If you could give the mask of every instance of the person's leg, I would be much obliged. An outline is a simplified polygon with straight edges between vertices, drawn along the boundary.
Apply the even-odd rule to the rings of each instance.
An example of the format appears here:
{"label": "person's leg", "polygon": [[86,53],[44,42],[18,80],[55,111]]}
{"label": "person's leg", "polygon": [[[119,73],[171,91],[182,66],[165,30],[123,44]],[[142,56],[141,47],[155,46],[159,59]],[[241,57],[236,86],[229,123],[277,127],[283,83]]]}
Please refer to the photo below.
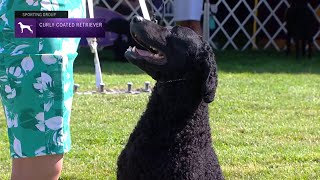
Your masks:
{"label": "person's leg", "polygon": [[286,45],[287,47],[286,52],[285,50],[287,57],[290,53],[291,49],[291,37],[292,37],[290,33],[288,32],[286,35]]}
{"label": "person's leg", "polygon": [[301,45],[302,55],[303,58],[306,54],[306,38],[303,37],[301,41]]}
{"label": "person's leg", "polygon": [[[7,19],[6,25],[0,27],[0,34],[4,37],[0,41],[0,47],[3,47],[0,55],[0,93],[2,105],[6,116],[10,146],[10,154],[12,158],[12,179],[35,180],[57,180],[61,173],[63,161],[63,155],[69,151],[71,147],[70,120],[73,92],[73,62],[76,57],[76,53],[80,38],[15,38],[14,33],[14,15],[16,10],[25,11],[31,10],[42,11],[51,11],[51,5],[46,7],[32,6],[25,2],[15,1],[11,1],[10,5],[0,7],[0,11],[4,14]],[[86,0],[78,0],[71,3],[69,1],[57,0],[58,10],[68,10],[68,14],[69,18],[82,18],[86,17]],[[6,31],[3,31],[2,27],[6,27]]]}
{"label": "person's leg", "polygon": [[313,48],[313,40],[311,35],[308,39],[307,44],[308,42],[308,58],[312,58]]}
{"label": "person's leg", "polygon": [[[0,92],[7,121],[9,142],[10,142],[10,154],[12,158],[12,172],[11,176],[12,180],[57,180],[61,173],[64,154],[69,151],[71,147],[70,124],[71,106],[73,94],[73,80],[72,75],[73,64],[76,54],[70,54],[69,56],[48,54],[46,55],[32,55],[16,55],[15,57],[7,56],[3,57],[7,61],[0,61],[0,65],[3,65],[9,68],[0,68],[0,73],[6,81],[0,83],[1,87]],[[12,69],[8,75],[6,75],[6,69]],[[15,62],[21,63],[21,66],[14,66]],[[52,62],[53,57],[56,62],[48,64],[48,60]],[[27,72],[20,74],[18,72]]]}
{"label": "person's leg", "polygon": [[[63,56],[55,55],[29,55],[6,56],[1,59],[6,61],[0,61],[0,66],[5,68],[0,68],[0,76],[6,81],[0,81],[0,92],[7,122],[10,147],[10,153],[12,158],[12,167],[11,180],[58,180],[62,170],[63,158],[63,154],[69,151],[71,147],[70,129],[69,127],[73,90],[72,65],[76,54],[72,55],[68,58]],[[56,62],[48,65],[48,59],[52,61],[53,57]],[[19,63],[15,67],[15,62]]]}
{"label": "person's leg", "polygon": [[181,26],[187,27],[195,31],[197,34],[202,36],[202,30],[200,21],[192,20],[189,20],[185,21],[180,21],[176,23]]}
{"label": "person's leg", "polygon": [[11,180],[58,180],[59,177],[61,173],[63,161],[63,155],[48,155],[44,156],[29,158],[14,158],[12,161],[12,171]]}
{"label": "person's leg", "polygon": [[300,46],[301,48],[300,43],[300,39],[297,37],[294,38],[295,45],[296,55],[296,59],[300,58]]}
{"label": "person's leg", "polygon": [[192,20],[190,21],[189,22],[191,29],[193,29],[198,35],[202,36],[203,34],[201,25],[200,21]]}

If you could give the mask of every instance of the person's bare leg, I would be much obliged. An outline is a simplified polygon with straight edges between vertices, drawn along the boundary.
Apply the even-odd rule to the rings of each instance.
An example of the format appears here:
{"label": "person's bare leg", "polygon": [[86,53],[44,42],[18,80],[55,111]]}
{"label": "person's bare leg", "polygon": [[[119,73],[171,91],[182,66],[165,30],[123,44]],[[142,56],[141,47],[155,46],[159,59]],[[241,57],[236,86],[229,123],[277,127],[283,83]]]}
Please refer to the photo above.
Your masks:
{"label": "person's bare leg", "polygon": [[200,21],[192,20],[190,21],[189,22],[190,25],[189,25],[191,28],[192,29],[199,35],[202,36],[203,34],[201,25]]}
{"label": "person's bare leg", "polygon": [[175,22],[178,23],[176,24],[182,26],[192,28],[190,27],[189,26],[189,21],[179,21]]}
{"label": "person's bare leg", "polygon": [[190,20],[186,21],[180,21],[176,23],[181,26],[187,27],[195,31],[197,34],[202,36],[203,35],[200,21],[193,20]]}
{"label": "person's bare leg", "polygon": [[58,180],[59,177],[61,173],[63,161],[63,155],[46,155],[48,156],[43,156],[31,158],[13,158],[12,163],[12,169],[11,180]]}

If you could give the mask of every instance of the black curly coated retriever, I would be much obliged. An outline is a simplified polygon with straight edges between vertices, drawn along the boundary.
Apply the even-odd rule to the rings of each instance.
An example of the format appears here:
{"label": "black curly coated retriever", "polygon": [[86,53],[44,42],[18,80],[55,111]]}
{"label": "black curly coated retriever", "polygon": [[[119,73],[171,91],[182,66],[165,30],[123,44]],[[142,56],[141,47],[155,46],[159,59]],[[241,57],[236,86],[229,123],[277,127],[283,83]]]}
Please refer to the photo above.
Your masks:
{"label": "black curly coated retriever", "polygon": [[136,41],[149,50],[147,51],[135,48],[129,48],[125,54],[126,58],[131,62],[143,70],[157,81],[156,83],[144,113],[138,122],[118,160],[118,165],[117,176],[118,180],[205,180],[224,179],[217,157],[212,146],[211,131],[209,124],[208,108],[208,104],[214,100],[215,93],[217,85],[217,69],[212,50],[208,44],[201,39],[195,32],[188,28],[176,26],[171,29],[165,28],[137,16],[133,18],[130,29],[132,34]]}
{"label": "black curly coated retriever", "polygon": [[287,46],[286,54],[289,55],[291,48],[291,39],[293,39],[295,44],[296,56],[298,59],[301,55],[305,57],[306,51],[306,44],[308,44],[308,57],[310,58],[312,57],[313,37],[318,31],[319,27],[319,23],[315,16],[308,6],[308,0],[291,0],[290,6],[286,12],[285,17],[286,24],[287,34],[286,42]]}

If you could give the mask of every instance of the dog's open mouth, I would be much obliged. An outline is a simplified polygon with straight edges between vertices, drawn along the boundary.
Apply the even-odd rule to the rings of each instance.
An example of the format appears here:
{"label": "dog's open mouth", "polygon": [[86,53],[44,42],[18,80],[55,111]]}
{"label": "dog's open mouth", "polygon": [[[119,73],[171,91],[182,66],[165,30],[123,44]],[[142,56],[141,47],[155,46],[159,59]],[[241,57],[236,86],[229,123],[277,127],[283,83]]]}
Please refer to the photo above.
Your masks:
{"label": "dog's open mouth", "polygon": [[149,45],[148,45],[135,34],[133,32],[132,35],[136,42],[140,44],[143,47],[147,49],[147,50],[138,49],[138,48],[130,46],[127,50],[127,52],[131,52],[132,55],[136,58],[144,59],[145,60],[150,63],[158,65],[164,65],[166,62],[166,58],[165,54],[158,49]]}

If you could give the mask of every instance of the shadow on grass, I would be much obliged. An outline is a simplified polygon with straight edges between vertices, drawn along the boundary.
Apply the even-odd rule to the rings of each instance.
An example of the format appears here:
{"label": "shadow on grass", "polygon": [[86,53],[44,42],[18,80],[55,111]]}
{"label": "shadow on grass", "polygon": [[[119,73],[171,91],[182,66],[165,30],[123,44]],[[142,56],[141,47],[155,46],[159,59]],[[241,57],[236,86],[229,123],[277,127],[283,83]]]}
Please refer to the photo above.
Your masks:
{"label": "shadow on grass", "polygon": [[218,64],[218,69],[221,71],[233,73],[246,73],[244,72],[253,73],[279,73],[298,74],[305,73],[316,74],[320,74],[320,55],[317,51],[313,56],[312,59],[306,58],[296,59],[294,53],[292,55],[286,56],[284,52],[268,51],[247,51],[243,52],[227,51],[221,52],[216,52],[216,60]]}
{"label": "shadow on grass", "polygon": [[[246,51],[242,52],[232,51],[221,51],[219,52],[215,52],[216,59],[218,66],[218,70],[229,73],[278,73],[299,74],[303,73],[316,74],[320,74],[320,55],[318,51],[314,54],[312,59],[305,58],[297,59],[295,58],[294,53],[288,56],[285,55],[284,52],[268,51]],[[130,74],[144,74],[144,72],[135,66],[130,63],[122,62],[114,60],[111,50],[104,50],[99,52],[100,61],[103,72],[109,74],[115,74],[119,75]],[[75,62],[75,72],[80,73],[94,73],[94,68],[93,55],[88,48],[79,48],[79,55]]]}

